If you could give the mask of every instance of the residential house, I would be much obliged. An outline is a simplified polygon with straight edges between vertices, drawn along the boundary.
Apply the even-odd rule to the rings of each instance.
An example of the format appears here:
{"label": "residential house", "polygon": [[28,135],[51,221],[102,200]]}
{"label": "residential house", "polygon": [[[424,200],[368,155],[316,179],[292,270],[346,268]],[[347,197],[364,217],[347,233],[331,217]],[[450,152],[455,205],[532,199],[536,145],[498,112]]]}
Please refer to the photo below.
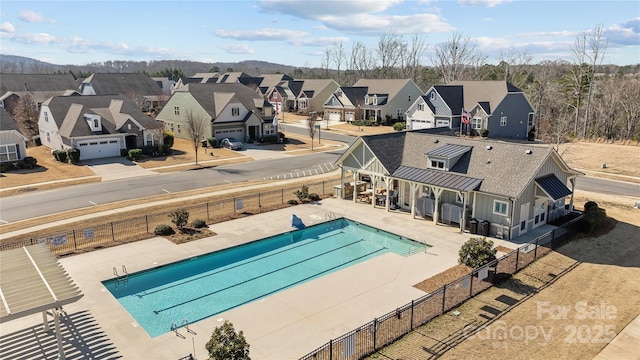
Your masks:
{"label": "residential house", "polygon": [[[293,78],[285,74],[263,74],[259,76],[262,80],[258,88],[259,93],[265,97],[269,97],[273,88],[277,86],[286,86],[287,81],[293,81]],[[275,109],[276,104],[272,102]]]}
{"label": "residential house", "polygon": [[461,116],[464,105],[464,96],[463,87],[459,85],[437,85],[431,87],[425,94],[417,98],[407,111],[407,129],[415,130],[428,128],[441,127],[447,127],[455,130],[459,130],[461,123]]}
{"label": "residential house", "polygon": [[79,92],[83,95],[107,95],[122,94],[137,103],[139,107],[145,111],[148,111],[162,107],[169,96],[163,93],[163,89],[153,78],[141,73],[94,73],[82,81]]}
{"label": "residential house", "polygon": [[405,121],[405,114],[407,110],[419,96],[423,94],[422,90],[410,79],[360,79],[352,86],[357,87],[367,87],[367,94],[365,94],[364,103],[363,119],[372,119],[376,121],[391,125],[395,122],[401,122]]}
{"label": "residential house", "polygon": [[355,120],[359,120],[363,118],[363,114],[365,102],[365,97],[368,92],[368,87],[341,87],[333,93],[323,106],[325,118],[331,120],[351,122]]}
{"label": "residential house", "polygon": [[212,84],[205,84],[193,83],[185,86],[180,90],[175,91],[162,111],[158,114],[157,119],[162,121],[165,125],[165,129],[172,131],[177,138],[190,139],[185,127],[188,120],[202,119],[210,124],[207,128],[204,138],[215,137],[218,142],[226,137],[232,137],[242,140],[258,140],[268,137],[277,135],[277,129],[272,123],[274,115],[272,106],[262,97],[258,93],[239,83],[229,84],[220,83]]}
{"label": "residential house", "polygon": [[245,77],[250,77],[252,76],[243,72],[227,72],[223,74],[218,78],[217,83],[235,83],[239,82],[239,79]]}
{"label": "residential house", "polygon": [[88,95],[73,97],[57,96],[49,99],[42,104],[38,122],[42,144],[54,150],[61,149],[76,148],[80,150],[80,160],[99,158],[120,156],[122,149],[140,148],[144,146],[150,146],[163,145],[163,124],[144,114],[140,109],[138,105],[124,95]]}
{"label": "residential house", "polygon": [[20,132],[16,123],[8,112],[4,108],[0,108],[0,162],[13,162],[21,160],[26,156],[26,146],[27,138]]}
{"label": "residential house", "polygon": [[71,74],[0,74],[0,107],[4,108],[12,114],[18,101],[24,96],[28,94],[30,95],[34,104],[34,108],[39,111],[41,105],[44,101],[52,96],[69,95],[78,90],[74,78]]}
{"label": "residential house", "polygon": [[481,129],[487,129],[489,137],[496,138],[526,140],[529,132],[534,126],[535,110],[523,91],[506,81],[455,81],[450,85],[461,85],[464,89],[464,108],[470,115],[470,124],[462,127],[462,132],[474,135]]}
{"label": "residential house", "polygon": [[[576,179],[581,173],[568,167],[558,153],[551,147],[541,147],[497,141],[455,137],[451,130],[443,127],[359,137],[336,162],[342,169],[342,184],[353,184],[364,177],[371,179],[371,188],[386,193],[370,203],[373,208],[397,209],[410,212],[413,218],[429,218],[435,223],[456,223],[462,231],[467,229],[471,219],[482,221],[486,227],[486,235],[512,239],[549,222],[565,214],[565,199],[570,196],[569,212],[573,210],[573,193]],[[356,193],[352,201],[359,201]]]}
{"label": "residential house", "polygon": [[323,105],[327,100],[339,87],[338,83],[331,79],[301,79],[299,80],[289,81],[287,85],[295,97],[295,105],[294,110],[300,113],[306,114],[313,111],[318,112],[323,111]]}

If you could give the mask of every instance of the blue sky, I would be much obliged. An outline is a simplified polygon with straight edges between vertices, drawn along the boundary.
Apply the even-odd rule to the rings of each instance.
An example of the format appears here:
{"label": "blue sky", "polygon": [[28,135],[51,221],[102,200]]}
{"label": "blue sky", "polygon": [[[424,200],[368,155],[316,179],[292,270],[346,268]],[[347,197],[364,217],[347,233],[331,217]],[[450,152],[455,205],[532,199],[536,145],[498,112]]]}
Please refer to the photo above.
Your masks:
{"label": "blue sky", "polygon": [[431,65],[430,58],[433,45],[449,40],[455,31],[472,40],[488,57],[488,63],[497,63],[501,53],[508,49],[529,52],[533,62],[560,59],[571,61],[570,47],[580,32],[602,25],[609,43],[604,62],[623,65],[640,63],[640,1],[596,1],[422,0],[405,1],[401,0],[307,1],[295,0],[229,1],[28,1],[1,0],[0,9],[0,53],[30,57],[57,64],[84,64],[109,60],[127,60],[144,61],[172,59],[212,62],[233,62],[245,60],[260,60],[295,66],[320,66],[324,49],[338,42],[342,42],[348,54],[354,41],[361,41],[373,50],[382,34],[392,32],[409,39],[414,34],[422,35],[428,47],[421,64]]}

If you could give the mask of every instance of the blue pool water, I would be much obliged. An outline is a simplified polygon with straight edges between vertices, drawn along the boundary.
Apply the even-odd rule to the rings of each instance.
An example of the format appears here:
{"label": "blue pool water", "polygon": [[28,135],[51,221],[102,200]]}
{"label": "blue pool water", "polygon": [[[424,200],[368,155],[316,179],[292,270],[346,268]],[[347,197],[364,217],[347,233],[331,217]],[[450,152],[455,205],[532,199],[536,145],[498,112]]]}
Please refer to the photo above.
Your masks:
{"label": "blue pool water", "polygon": [[155,337],[171,331],[172,324],[181,325],[185,319],[190,324],[216,314],[389,252],[405,256],[424,249],[424,244],[355,222],[341,218],[334,221],[282,234],[257,241],[129,275],[127,281],[112,279],[102,283],[147,332],[150,336]]}

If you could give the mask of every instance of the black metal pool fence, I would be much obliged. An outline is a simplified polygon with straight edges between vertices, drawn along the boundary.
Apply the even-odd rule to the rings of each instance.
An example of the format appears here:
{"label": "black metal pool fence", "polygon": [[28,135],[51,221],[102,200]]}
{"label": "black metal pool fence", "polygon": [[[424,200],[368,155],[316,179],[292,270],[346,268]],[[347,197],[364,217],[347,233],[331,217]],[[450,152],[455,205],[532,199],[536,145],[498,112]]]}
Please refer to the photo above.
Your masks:
{"label": "black metal pool fence", "polygon": [[551,251],[556,249],[570,241],[581,229],[582,214],[575,218],[492,262],[476,269],[439,289],[415,300],[367,323],[327,343],[301,358],[301,360],[353,360],[362,358],[375,352],[405,335],[417,327],[421,326],[461,304],[472,297],[509,277]]}

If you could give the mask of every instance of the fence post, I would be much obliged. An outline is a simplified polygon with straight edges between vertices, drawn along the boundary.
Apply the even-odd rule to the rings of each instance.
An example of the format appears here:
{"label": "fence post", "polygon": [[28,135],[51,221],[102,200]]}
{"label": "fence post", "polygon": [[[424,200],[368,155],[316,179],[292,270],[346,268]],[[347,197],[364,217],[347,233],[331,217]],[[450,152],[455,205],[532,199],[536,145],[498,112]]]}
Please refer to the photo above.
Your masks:
{"label": "fence post", "polygon": [[470,286],[469,284],[470,290],[469,297],[470,299],[473,295],[473,277],[475,270],[472,270],[471,274],[470,275]]}
{"label": "fence post", "polygon": [[441,314],[444,314],[445,310],[446,293],[446,291],[447,285],[443,286],[443,292],[442,309]]}
{"label": "fence post", "polygon": [[258,211],[260,214],[261,210],[261,194],[259,191],[258,196]]}
{"label": "fence post", "polygon": [[234,196],[233,200],[234,214],[236,214],[236,199]]}
{"label": "fence post", "polygon": [[149,227],[148,218],[148,214],[145,214],[146,231],[148,234],[149,232]]}
{"label": "fence post", "polygon": [[75,229],[72,230],[73,236],[74,246],[74,250],[77,250],[76,236]]}
{"label": "fence post", "polygon": [[534,261],[537,260],[537,249],[539,241],[539,238],[536,238],[535,242],[534,255]]}
{"label": "fence post", "polygon": [[322,193],[323,195],[326,194],[325,189],[325,180],[323,180],[322,183]]}
{"label": "fence post", "polygon": [[[411,303],[411,314],[410,325],[410,329],[413,330],[414,328],[413,324],[414,322],[414,300],[412,300]],[[324,181],[323,182],[324,184]]]}
{"label": "fence post", "polygon": [[333,353],[333,349],[332,344],[333,346],[333,340],[331,339],[329,343],[329,359],[331,360],[332,358]]}
{"label": "fence post", "polygon": [[377,318],[374,318],[373,323],[373,331],[374,329],[373,336],[373,350],[375,351],[377,350],[377,346],[376,342],[377,338]]}
{"label": "fence post", "polygon": [[207,221],[208,220],[210,220],[209,208],[209,204],[207,201],[206,206]]}
{"label": "fence post", "polygon": [[281,189],[281,205],[285,204],[284,203],[284,189]]}
{"label": "fence post", "polygon": [[113,222],[110,222],[111,230],[112,237],[112,241],[115,242],[114,230],[113,226]]}
{"label": "fence post", "polygon": [[519,256],[520,248],[517,248],[516,256],[515,273],[517,273],[518,269]]}

